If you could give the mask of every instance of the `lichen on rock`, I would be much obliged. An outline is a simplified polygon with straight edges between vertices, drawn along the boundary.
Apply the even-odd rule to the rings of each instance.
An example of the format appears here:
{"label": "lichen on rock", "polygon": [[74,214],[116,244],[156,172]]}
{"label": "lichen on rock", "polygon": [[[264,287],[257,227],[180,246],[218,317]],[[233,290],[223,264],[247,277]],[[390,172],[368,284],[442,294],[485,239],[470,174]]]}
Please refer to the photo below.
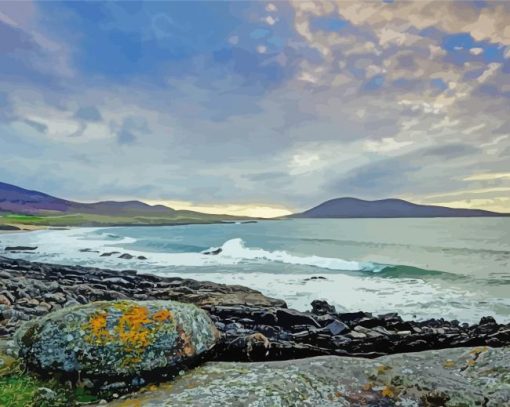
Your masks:
{"label": "lichen on rock", "polygon": [[219,338],[219,334],[206,312],[193,305],[169,301],[113,301],[111,302],[99,302],[63,309],[36,320],[21,328],[16,336],[20,349],[20,353],[29,367],[39,371],[74,373],[91,376],[131,376],[161,369],[176,368],[213,347]]}
{"label": "lichen on rock", "polygon": [[[109,407],[165,407],[182,406],[205,407],[267,407],[320,406],[324,407],[355,406],[415,406],[474,407],[478,406],[495,407],[510,406],[510,348],[477,347],[392,355],[370,360],[350,357],[326,356],[295,360],[251,363],[209,362],[179,377],[170,384],[163,384],[157,388],[150,387],[119,401],[110,402]],[[453,361],[453,367],[444,367],[445,360]]]}

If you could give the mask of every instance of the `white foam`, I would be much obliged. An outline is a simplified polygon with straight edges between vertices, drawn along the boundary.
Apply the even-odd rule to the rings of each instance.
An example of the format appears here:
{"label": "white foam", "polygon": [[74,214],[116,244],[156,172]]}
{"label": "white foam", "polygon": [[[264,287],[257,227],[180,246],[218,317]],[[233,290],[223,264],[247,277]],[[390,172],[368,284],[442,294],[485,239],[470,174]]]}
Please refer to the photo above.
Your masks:
{"label": "white foam", "polygon": [[226,241],[221,247],[222,251],[218,256],[225,258],[231,259],[238,262],[247,261],[254,261],[258,260],[296,265],[310,266],[331,270],[348,271],[375,270],[376,266],[372,263],[365,263],[354,261],[350,261],[337,258],[332,258],[316,256],[299,256],[291,254],[285,251],[268,251],[261,248],[254,248],[246,247],[245,243],[240,237]]}
{"label": "white foam", "polygon": [[[113,237],[97,228],[81,228],[63,231],[41,231],[17,234],[0,235],[1,245],[22,245],[39,246],[34,253],[9,253],[8,257],[23,257],[29,260],[120,269],[132,268],[140,271],[167,276],[178,276],[229,284],[240,284],[259,290],[267,295],[286,300],[291,306],[305,311],[313,299],[323,298],[342,309],[381,312],[398,311],[408,318],[447,317],[473,322],[483,315],[509,315],[510,301],[506,299],[488,298],[483,294],[445,287],[415,278],[386,278],[380,274],[370,275],[355,271],[378,270],[375,264],[316,256],[301,256],[280,250],[272,251],[254,247],[247,247],[242,239],[236,238],[224,242],[219,255],[207,255],[200,253],[161,253],[132,250],[124,245],[136,243],[136,239],[125,237]],[[135,256],[144,255],[148,260],[123,260],[114,255],[110,257],[100,257],[100,253],[111,251],[127,252]],[[317,268],[317,274],[322,274],[326,279],[305,280],[313,272],[297,266],[312,266]],[[80,252],[85,247],[99,252]],[[289,264],[297,267],[283,267],[278,264]],[[241,265],[237,267],[226,267],[229,265]],[[328,273],[324,270],[337,271]]]}

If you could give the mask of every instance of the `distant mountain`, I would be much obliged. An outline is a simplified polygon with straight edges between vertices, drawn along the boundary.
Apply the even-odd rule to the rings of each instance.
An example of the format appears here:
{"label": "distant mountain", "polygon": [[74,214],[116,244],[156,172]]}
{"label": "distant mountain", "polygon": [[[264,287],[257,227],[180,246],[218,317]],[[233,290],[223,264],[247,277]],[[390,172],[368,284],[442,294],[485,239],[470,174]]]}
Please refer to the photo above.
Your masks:
{"label": "distant mountain", "polygon": [[398,199],[389,199],[370,201],[347,197],[329,200],[313,208],[298,214],[290,215],[294,218],[421,218],[444,217],[481,217],[504,216],[510,216],[510,214],[504,214],[482,210],[474,209],[462,209],[428,205],[421,205]]}
{"label": "distant mountain", "polygon": [[177,211],[161,205],[152,206],[139,201],[126,201],[122,202],[110,201],[105,201],[93,203],[83,203],[75,202],[59,198],[37,191],[29,190],[12,185],[0,182],[0,211],[21,214],[54,214],[59,212],[72,213],[84,213],[114,216],[155,215],[168,215],[173,214]]}
{"label": "distant mountain", "polygon": [[94,203],[81,203],[59,198],[37,191],[29,190],[5,183],[0,182],[0,212],[25,215],[52,216],[71,215],[75,214],[117,218],[132,218],[139,217],[160,218],[169,222],[176,218],[183,222],[188,220],[199,221],[210,221],[235,218],[227,215],[213,215],[183,210],[177,210],[161,205],[151,205],[138,201],[102,201]]}

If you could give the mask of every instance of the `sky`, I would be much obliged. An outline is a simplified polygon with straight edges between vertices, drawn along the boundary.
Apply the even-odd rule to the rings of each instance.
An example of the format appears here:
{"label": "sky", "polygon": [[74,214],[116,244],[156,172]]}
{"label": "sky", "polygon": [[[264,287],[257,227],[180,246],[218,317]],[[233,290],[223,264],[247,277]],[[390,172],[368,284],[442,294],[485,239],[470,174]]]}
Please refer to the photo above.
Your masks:
{"label": "sky", "polygon": [[498,1],[355,1],[239,2],[60,2],[0,1],[0,180],[73,200],[140,199],[150,203],[165,203],[175,208],[259,216],[275,216],[312,207],[327,199],[345,196],[373,199],[395,197],[422,203],[510,212],[510,2]]}

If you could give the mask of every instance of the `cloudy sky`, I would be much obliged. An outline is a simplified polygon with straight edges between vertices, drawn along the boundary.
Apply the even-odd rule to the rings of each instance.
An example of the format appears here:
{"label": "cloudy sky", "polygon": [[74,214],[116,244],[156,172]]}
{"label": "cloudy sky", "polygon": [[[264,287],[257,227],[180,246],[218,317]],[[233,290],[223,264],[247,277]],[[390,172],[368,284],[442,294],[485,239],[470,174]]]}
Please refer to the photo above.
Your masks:
{"label": "cloudy sky", "polygon": [[136,199],[204,210],[262,215],[305,209],[332,197],[353,196],[368,199],[399,197],[417,202],[510,211],[510,3],[501,1],[435,2],[362,1],[348,2],[88,2],[0,2],[0,180],[74,200]]}

